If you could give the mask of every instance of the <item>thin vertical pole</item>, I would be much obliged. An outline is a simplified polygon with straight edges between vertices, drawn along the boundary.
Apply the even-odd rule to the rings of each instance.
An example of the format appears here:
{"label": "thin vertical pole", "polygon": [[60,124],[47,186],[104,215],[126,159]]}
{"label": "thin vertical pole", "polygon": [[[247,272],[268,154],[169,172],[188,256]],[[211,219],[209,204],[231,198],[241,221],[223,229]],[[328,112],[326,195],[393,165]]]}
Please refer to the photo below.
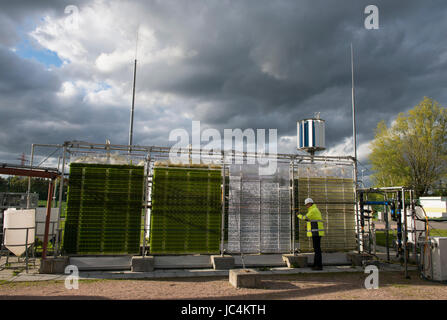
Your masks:
{"label": "thin vertical pole", "polygon": [[292,230],[291,249],[293,254],[295,254],[295,213],[296,215],[295,206],[295,185],[294,180],[295,182],[294,173],[294,160],[292,160],[292,176],[291,174],[292,180],[292,188],[291,186],[292,193],[291,197],[292,207]]}
{"label": "thin vertical pole", "polygon": [[[386,238],[386,246],[387,258],[387,262],[390,262],[389,242],[389,228],[388,209],[388,205],[385,205],[384,208],[385,220]],[[384,196],[386,203],[388,200],[388,198],[386,192]]]}
{"label": "thin vertical pole", "polygon": [[65,144],[64,143],[62,163],[61,174],[59,185],[59,192],[57,220],[56,237],[54,252],[54,257],[55,257],[59,254],[60,246],[60,224],[62,208],[63,191],[64,183],[65,165],[66,161],[66,157],[67,145]]}
{"label": "thin vertical pole", "polygon": [[226,182],[225,163],[223,163],[222,166],[222,205],[221,224],[221,256],[225,255],[224,254],[224,244],[225,236],[224,232],[225,226],[225,208],[226,196],[225,198]]}
{"label": "thin vertical pole", "polygon": [[261,254],[262,250],[262,211],[261,213],[262,207],[262,186],[261,177],[259,177],[259,217],[259,225],[258,223],[259,231],[259,254]]}
{"label": "thin vertical pole", "polygon": [[243,256],[243,252],[241,236],[241,219],[242,221],[241,213],[241,209],[242,191],[242,179],[243,177],[242,166],[239,166],[240,173],[239,190],[240,190],[239,195],[239,207],[238,205],[239,213],[239,243],[241,256],[241,260],[243,268],[244,269],[245,269],[245,265]]}
{"label": "thin vertical pole", "polygon": [[[352,91],[352,105],[353,135],[353,144],[355,161],[357,162],[357,156],[356,131],[356,127],[355,98],[354,74],[354,65],[353,50],[353,46],[351,42],[351,71]],[[356,172],[356,181],[357,179],[357,170]]]}
{"label": "thin vertical pole", "polygon": [[360,242],[364,239],[360,239],[359,218],[358,213],[358,201],[357,197],[358,179],[357,157],[356,134],[356,125],[355,104],[355,100],[354,77],[354,67],[353,50],[353,46],[351,42],[351,71],[352,93],[351,99],[352,103],[352,109],[353,131],[353,138],[354,160],[354,171],[355,193],[355,207],[357,219],[357,225],[358,247],[359,254],[362,250]]}
{"label": "thin vertical pole", "polygon": [[[282,251],[281,250],[280,241],[281,237],[280,232],[281,234],[281,210],[282,206],[281,195],[281,187],[279,183],[278,186],[278,221],[277,219],[278,225],[278,229],[277,233],[278,239],[277,243],[278,245],[278,252]],[[278,170],[278,174],[279,176],[279,172]]]}
{"label": "thin vertical pole", "polygon": [[404,257],[405,273],[405,277],[408,278],[408,271],[407,262],[408,264],[407,257],[407,252],[408,254],[407,245],[408,245],[407,240],[408,231],[407,224],[407,213],[405,201],[405,190],[406,189],[402,188],[402,204],[403,208],[402,208],[404,216],[404,226],[405,230],[403,240],[404,244]]}
{"label": "thin vertical pole", "polygon": [[[136,82],[136,78],[137,60],[138,40],[138,26],[137,31],[137,35],[135,53],[134,67],[133,82],[132,104],[131,109],[130,121],[129,138],[129,146],[133,146],[133,134],[134,114],[135,94]],[[130,153],[131,149],[129,149]]]}
{"label": "thin vertical pole", "polygon": [[[31,181],[31,177],[28,177],[28,181],[27,198],[27,209],[31,208],[30,207],[30,199]],[[32,144],[31,147],[30,167],[32,169],[33,164],[34,152],[34,144]]]}
{"label": "thin vertical pole", "polygon": [[51,208],[52,196],[54,188],[54,181],[55,180],[51,179],[49,184],[47,202],[46,217],[45,224],[45,228],[43,245],[42,260],[46,259],[48,241],[49,231],[49,227],[51,212]]}
{"label": "thin vertical pole", "polygon": [[143,243],[142,256],[145,257],[146,253],[146,241],[147,225],[147,221],[148,217],[147,213],[149,209],[148,207],[149,199],[149,187],[150,167],[150,163],[151,159],[150,154],[150,150],[149,150],[147,158],[146,157],[147,162],[146,175],[144,189],[144,195],[145,193],[144,200],[144,204],[143,233]]}
{"label": "thin vertical pole", "polygon": [[29,234],[29,228],[26,228],[26,237],[25,250],[26,260],[25,258],[26,266],[26,273],[28,273],[28,263],[29,259],[28,248],[28,243],[29,237],[28,232]]}
{"label": "thin vertical pole", "polygon": [[[58,188],[58,180],[56,180],[55,185],[55,191],[53,197],[53,207],[55,208],[57,207],[56,194],[57,192],[56,191]],[[58,159],[58,163],[57,170],[60,171],[60,164],[61,158],[59,155]],[[59,182],[60,184],[60,181]]]}
{"label": "thin vertical pole", "polygon": [[413,254],[417,265],[418,265],[417,246],[417,232],[416,227],[417,229],[416,218],[415,210],[414,195],[414,190],[410,190],[410,199],[411,209],[413,228]]}
{"label": "thin vertical pole", "polygon": [[133,87],[133,91],[132,102],[130,120],[129,141],[129,145],[130,147],[133,143],[133,133],[134,117],[134,113],[135,95],[136,75],[136,73],[137,61],[135,58],[134,64],[134,68]]}

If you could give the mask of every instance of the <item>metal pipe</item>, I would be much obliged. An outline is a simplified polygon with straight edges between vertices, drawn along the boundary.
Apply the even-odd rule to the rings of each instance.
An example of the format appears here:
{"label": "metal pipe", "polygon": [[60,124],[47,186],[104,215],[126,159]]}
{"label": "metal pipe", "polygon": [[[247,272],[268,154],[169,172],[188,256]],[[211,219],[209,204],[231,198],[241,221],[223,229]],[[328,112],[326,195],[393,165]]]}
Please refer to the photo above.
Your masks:
{"label": "metal pipe", "polygon": [[293,160],[291,164],[292,166],[292,184],[291,188],[292,192],[291,198],[292,216],[292,222],[291,220],[292,228],[292,232],[291,247],[291,251],[295,256],[295,217],[296,213],[295,202],[295,186],[294,167],[294,163]]}
{"label": "metal pipe", "polygon": [[34,144],[35,147],[53,147],[58,148],[63,147],[63,145],[57,144]]}
{"label": "metal pipe", "polygon": [[259,218],[259,222],[258,226],[259,230],[258,238],[259,244],[259,254],[261,254],[262,250],[262,240],[261,236],[262,230],[262,198],[261,193],[262,195],[262,190],[261,179],[259,179]]}
{"label": "metal pipe", "polygon": [[351,98],[352,106],[353,133],[353,138],[354,160],[354,170],[355,192],[355,207],[357,218],[357,223],[358,245],[358,252],[360,253],[363,248],[360,244],[361,241],[363,241],[363,236],[361,240],[360,239],[359,219],[358,214],[358,201],[357,197],[358,179],[357,156],[356,133],[356,123],[355,104],[355,100],[354,77],[354,67],[353,50],[353,46],[351,42],[351,74],[352,94]]}
{"label": "metal pipe", "polygon": [[26,228],[26,239],[25,248],[26,260],[25,258],[26,264],[26,273],[28,273],[28,242],[29,234],[28,236],[29,230],[29,228]]}
{"label": "metal pipe", "polygon": [[416,218],[415,208],[414,197],[414,190],[410,190],[410,199],[411,209],[413,228],[413,240],[414,244],[413,249],[413,254],[417,265],[418,265],[417,246],[417,232],[416,227],[417,229]]}
{"label": "metal pipe", "polygon": [[[134,113],[135,95],[136,77],[137,59],[135,59],[134,64],[133,86],[133,90],[132,103],[130,119],[129,139],[129,146],[132,146],[133,140],[133,133]],[[133,149],[129,148],[129,152],[130,151]]]}
{"label": "metal pipe", "polygon": [[[384,204],[385,223],[386,233],[386,245],[387,259],[388,263],[390,261],[389,242],[389,227],[388,210],[388,206]],[[384,195],[385,202],[387,202],[387,194]]]}
{"label": "metal pipe", "polygon": [[[28,181],[27,198],[27,209],[31,208],[30,207],[30,199],[31,181],[31,177],[28,177]],[[32,144],[31,147],[30,168],[32,169],[34,156],[34,144]]]}
{"label": "metal pipe", "polygon": [[[75,142],[67,142],[71,148],[86,149],[105,149],[106,147],[111,150],[129,151],[129,145],[109,145],[92,143],[73,141]],[[168,153],[172,150],[168,147],[146,146],[130,146],[133,151],[147,152],[148,149],[151,148],[153,152]],[[284,154],[277,154],[273,155],[267,154],[262,153],[262,156],[270,158],[296,159],[307,159],[311,161],[312,157],[308,155]],[[314,156],[313,159],[316,160],[346,160],[346,161],[354,159],[349,156],[341,157],[343,156]],[[256,152],[255,153],[239,152],[238,155],[243,156],[256,156],[261,155]],[[192,149],[193,153],[197,152],[198,153],[208,151],[201,149]],[[178,152],[186,152],[183,149]],[[51,145],[52,147],[57,146],[55,145]],[[216,155],[218,154],[216,151]]]}
{"label": "metal pipe", "polygon": [[226,191],[226,179],[225,164],[223,164],[222,169],[222,206],[221,225],[221,256],[224,256],[224,250],[225,232],[224,234],[225,226],[225,209],[226,195],[225,197]]}
{"label": "metal pipe", "polygon": [[[356,163],[357,161],[357,154],[356,135],[356,123],[355,104],[355,98],[354,79],[354,67],[353,50],[353,46],[351,42],[351,70],[352,90],[352,106],[353,134],[353,138],[354,156]],[[356,174],[357,176],[357,172],[356,170]]]}
{"label": "metal pipe", "polygon": [[146,251],[146,241],[147,225],[147,221],[148,217],[147,212],[149,210],[148,205],[150,197],[149,194],[149,187],[150,167],[151,157],[149,152],[147,156],[147,166],[145,184],[145,197],[144,216],[144,220],[143,218],[144,223],[143,230],[144,228],[143,237],[143,249],[142,256],[145,257]]}
{"label": "metal pipe", "polygon": [[50,218],[51,214],[51,208],[52,196],[54,188],[54,181],[52,178],[49,183],[46,214],[45,227],[43,246],[42,259],[42,260],[46,260],[49,231]]}
{"label": "metal pipe", "polygon": [[[53,197],[53,207],[56,208],[57,206],[56,196],[57,192],[56,191],[58,188],[58,180],[56,180],[55,185],[55,191]],[[58,160],[58,164],[57,169],[59,173],[60,171],[60,164],[61,158],[59,155]]]}
{"label": "metal pipe", "polygon": [[404,216],[404,226],[405,230],[403,240],[404,244],[404,256],[405,274],[405,278],[409,279],[408,272],[408,265],[407,257],[408,251],[407,244],[408,246],[407,239],[408,234],[407,221],[407,212],[405,202],[405,190],[406,189],[402,188],[402,208]]}
{"label": "metal pipe", "polygon": [[[358,194],[359,193],[355,192],[355,204],[356,208],[357,224],[358,244],[358,251],[359,253],[363,252],[364,248],[364,242],[363,244],[364,238],[364,229],[363,206],[361,202],[359,211],[359,207],[358,203],[359,199]],[[361,198],[360,196],[360,201],[362,201]]]}
{"label": "metal pipe", "polygon": [[59,194],[57,220],[56,237],[54,254],[55,258],[59,253],[60,249],[60,223],[62,207],[63,192],[64,182],[65,167],[66,159],[66,155],[67,145],[64,145],[63,150],[62,166],[61,171],[61,175],[59,187]]}
{"label": "metal pipe", "polygon": [[401,188],[407,188],[404,186],[398,186],[396,187],[383,187],[377,188],[375,189],[387,191],[393,192],[391,191],[399,191],[403,189]]}

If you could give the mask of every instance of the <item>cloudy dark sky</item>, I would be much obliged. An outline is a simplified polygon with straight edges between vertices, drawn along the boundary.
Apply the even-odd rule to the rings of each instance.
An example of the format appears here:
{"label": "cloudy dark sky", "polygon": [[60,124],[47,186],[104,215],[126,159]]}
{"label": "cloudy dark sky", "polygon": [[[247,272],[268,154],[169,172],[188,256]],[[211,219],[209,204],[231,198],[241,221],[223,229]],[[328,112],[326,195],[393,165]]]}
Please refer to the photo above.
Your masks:
{"label": "cloudy dark sky", "polygon": [[[352,154],[350,47],[352,41],[355,50],[356,94],[360,160],[366,161],[369,143],[373,137],[377,122],[384,119],[390,124],[398,113],[408,111],[426,95],[447,106],[447,2],[443,0],[410,1],[348,0],[343,1],[303,0],[276,1],[272,0],[156,0],[148,1],[88,0],[2,1],[0,13],[0,161],[12,162],[23,152],[29,153],[31,143],[61,143],[66,140],[81,140],[101,143],[108,139],[117,144],[125,144],[128,139],[128,128],[136,31],[139,24],[138,68],[134,142],[141,145],[169,145],[169,131],[178,128],[191,129],[191,120],[200,120],[203,127],[212,127],[221,131],[225,128],[277,128],[281,152],[295,152],[297,120],[310,117],[318,110],[326,121],[326,141],[329,154]],[[365,30],[365,7],[371,3],[379,7],[379,30]],[[77,29],[73,22],[73,12],[63,12],[69,4],[78,7]]]}

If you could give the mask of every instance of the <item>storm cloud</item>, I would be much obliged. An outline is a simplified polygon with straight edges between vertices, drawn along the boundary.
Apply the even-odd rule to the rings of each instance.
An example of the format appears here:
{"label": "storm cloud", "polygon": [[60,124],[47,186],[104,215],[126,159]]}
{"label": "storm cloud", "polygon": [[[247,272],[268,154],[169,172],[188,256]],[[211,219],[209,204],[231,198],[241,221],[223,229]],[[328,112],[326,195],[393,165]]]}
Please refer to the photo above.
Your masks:
{"label": "storm cloud", "polygon": [[[222,131],[226,128],[277,128],[280,139],[279,151],[293,153],[296,145],[296,121],[319,113],[326,122],[326,143],[330,154],[352,153],[350,142],[352,133],[351,96],[350,43],[354,45],[357,119],[361,159],[365,158],[377,123],[383,119],[390,123],[401,112],[406,112],[427,95],[447,106],[447,4],[444,0],[412,1],[280,1],[263,0],[121,1],[22,1],[3,4],[0,16],[0,156],[4,162],[17,158],[17,154],[29,151],[31,143],[61,143],[66,140],[81,140],[122,144],[127,142],[133,66],[137,29],[139,29],[137,86],[134,142],[141,145],[169,145],[169,131],[178,128],[191,129],[191,120],[200,120],[203,127],[212,127]],[[364,28],[365,6],[375,4],[379,9],[379,30],[368,30]],[[75,5],[79,10],[78,28],[67,29],[65,9],[66,5]],[[56,54],[62,65],[55,66],[33,54],[44,51]],[[28,41],[32,49],[24,55],[20,45]]]}

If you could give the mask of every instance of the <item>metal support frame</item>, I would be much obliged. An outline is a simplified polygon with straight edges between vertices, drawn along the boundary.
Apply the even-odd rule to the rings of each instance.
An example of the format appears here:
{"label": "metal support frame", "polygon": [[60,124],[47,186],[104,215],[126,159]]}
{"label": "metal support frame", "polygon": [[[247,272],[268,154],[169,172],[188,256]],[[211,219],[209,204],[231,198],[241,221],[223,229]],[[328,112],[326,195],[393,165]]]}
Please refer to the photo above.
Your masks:
{"label": "metal support frame", "polygon": [[224,252],[225,232],[225,215],[226,189],[226,171],[225,164],[223,164],[222,167],[222,201],[221,206],[222,204],[221,221],[221,246],[220,250],[221,252],[221,256],[224,256]]}
{"label": "metal support frame", "polygon": [[296,213],[295,202],[295,183],[294,174],[295,168],[295,164],[292,160],[291,165],[291,188],[290,186],[291,192],[291,219],[292,219],[291,223],[292,227],[291,248],[291,253],[295,254],[296,256],[295,245],[295,217]]}
{"label": "metal support frame", "polygon": [[[55,249],[55,256],[60,254],[61,234],[62,230],[60,227],[65,169],[68,156],[76,154],[99,154],[105,152],[116,151],[120,154],[144,158],[150,171],[150,162],[156,159],[161,160],[168,159],[171,150],[169,147],[124,145],[94,143],[74,141],[67,141],[62,145],[55,145],[33,144],[31,150],[31,158],[33,161],[36,147],[43,147],[58,148],[63,147],[61,180],[59,184],[59,199],[58,203],[59,211],[57,226]],[[321,156],[298,154],[267,154],[254,152],[220,151],[209,154],[209,150],[187,148],[178,151],[181,153],[208,155],[219,162],[223,168],[223,185],[225,188],[226,166],[233,160],[244,159],[261,156],[265,159],[269,159],[287,161],[291,162],[292,174],[291,198],[292,204],[292,233],[291,246],[290,250],[295,253],[295,221],[294,216],[295,212],[294,203],[295,199],[294,172],[298,163],[305,164],[310,164],[318,162],[323,162],[338,165],[354,164],[354,168],[357,165],[355,159],[351,156]],[[222,232],[221,255],[225,251],[224,247],[225,199],[225,190],[223,190],[222,219]],[[144,222],[143,256],[146,250],[147,215],[147,206],[144,215]],[[146,190],[145,195],[148,190],[147,182],[145,186]],[[234,157],[227,157],[228,153]]]}
{"label": "metal support frame", "polygon": [[146,240],[147,226],[148,222],[147,221],[148,217],[147,213],[149,209],[149,188],[148,186],[149,178],[151,174],[151,161],[150,150],[147,155],[146,162],[146,176],[143,194],[144,194],[144,206],[143,204],[144,213],[143,224],[144,222],[143,229],[143,241],[142,256],[145,257],[146,253]]}
{"label": "metal support frame", "polygon": [[[388,206],[386,205],[384,205],[384,212],[386,235],[386,245],[387,257],[387,261],[390,262],[390,258],[389,245],[388,247],[389,241],[389,221],[388,216],[389,218],[388,211]],[[385,202],[387,202],[388,201],[387,196],[387,194],[385,194],[384,197]]]}
{"label": "metal support frame", "polygon": [[402,195],[402,207],[401,216],[403,212],[404,228],[405,232],[403,234],[403,238],[404,256],[405,276],[406,278],[410,278],[408,276],[408,269],[407,265],[408,263],[407,259],[408,249],[407,234],[408,230],[407,225],[407,212],[405,202],[405,190],[403,187],[401,191]]}
{"label": "metal support frame", "polygon": [[415,259],[417,264],[420,264],[418,263],[417,248],[417,235],[416,216],[415,207],[414,194],[414,190],[410,190],[410,199],[411,213],[411,217],[413,224],[413,234],[414,232],[413,239],[413,255]]}
{"label": "metal support frame", "polygon": [[63,151],[63,158],[62,163],[61,176],[59,186],[59,190],[58,211],[57,225],[56,232],[56,238],[54,252],[54,257],[58,256],[60,252],[60,240],[61,232],[60,225],[62,210],[62,204],[64,184],[65,165],[66,163],[66,154],[67,148],[66,144],[64,144]]}
{"label": "metal support frame", "polygon": [[44,239],[43,243],[42,260],[46,260],[48,242],[49,228],[51,213],[51,205],[54,189],[54,179],[51,179],[49,183],[47,206],[46,216],[45,227]]}
{"label": "metal support frame", "polygon": [[[34,227],[28,227],[24,228],[4,228],[4,230],[24,230],[26,231],[25,244],[22,244],[8,245],[8,247],[16,247],[25,246],[25,262],[26,266],[25,268],[27,274],[29,271],[29,266],[28,268],[29,262],[29,255],[28,250],[31,249],[31,253],[33,251],[32,247],[34,244],[34,242],[30,243],[28,238],[29,234],[29,230],[34,229],[36,228]],[[5,246],[4,240],[5,238],[4,236],[1,243],[0,257],[4,256],[3,255],[3,249]],[[5,266],[7,265],[9,261],[9,249],[8,251]],[[33,257],[33,263],[35,266],[35,261]],[[17,257],[19,262],[21,262],[20,261],[19,257]],[[30,245],[30,248],[27,246]]]}
{"label": "metal support frame", "polygon": [[[399,199],[401,197],[402,204],[402,208],[399,217],[401,221],[403,216],[403,225],[401,228],[402,237],[403,241],[403,257],[405,278],[409,279],[408,270],[408,257],[409,253],[408,246],[408,212],[406,202],[406,195],[409,194],[410,204],[410,208],[412,205],[414,190],[403,186],[397,187],[367,188],[362,188],[358,190],[358,192],[365,193],[376,193],[383,194],[384,198],[384,202],[389,203],[388,194],[393,194],[397,196],[395,200]],[[389,262],[388,235],[389,224],[388,221],[388,211],[384,210],[386,226],[387,256]],[[413,222],[414,223],[415,216],[412,216]],[[416,246],[416,241],[414,245]],[[398,207],[395,208],[398,210]]]}
{"label": "metal support frame", "polygon": [[[30,208],[30,196],[31,177],[35,177],[48,178],[50,179],[48,195],[47,202],[47,214],[46,218],[44,239],[43,248],[43,259],[47,258],[46,257],[47,245],[48,239],[49,227],[51,211],[51,204],[53,196],[54,186],[54,181],[59,175],[58,169],[51,168],[33,167],[31,162],[31,166],[20,166],[7,164],[3,164],[0,169],[0,173],[24,176],[28,176],[29,178],[28,182],[27,201],[27,207]],[[34,152],[34,144],[31,151]],[[33,159],[33,153],[32,156]]]}

